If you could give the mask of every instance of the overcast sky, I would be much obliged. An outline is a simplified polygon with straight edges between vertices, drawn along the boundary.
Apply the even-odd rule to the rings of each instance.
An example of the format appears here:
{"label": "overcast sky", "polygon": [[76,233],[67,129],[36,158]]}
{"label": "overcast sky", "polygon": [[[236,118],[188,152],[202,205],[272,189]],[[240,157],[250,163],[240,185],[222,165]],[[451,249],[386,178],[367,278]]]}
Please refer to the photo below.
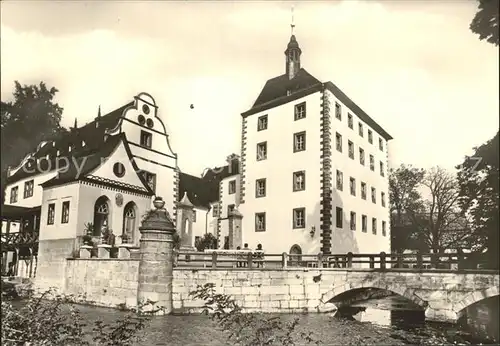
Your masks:
{"label": "overcast sky", "polygon": [[64,107],[63,126],[71,126],[76,118],[81,126],[95,117],[100,104],[104,114],[128,102],[139,92],[148,92],[155,98],[170,136],[173,150],[178,153],[180,170],[197,175],[206,167],[223,164],[227,155],[233,152],[240,153],[241,121],[240,113],[250,108],[266,80],[284,73],[284,51],[290,35],[290,7],[295,4],[296,35],[302,50],[302,66],[321,81],[332,81],[394,137],[391,145],[391,164],[408,163],[423,167],[437,165],[452,168],[476,146],[491,138],[498,131],[499,95],[498,48],[480,40],[467,29],[476,11],[476,1],[349,1],[340,2],[329,1],[319,2],[219,2],[101,1],[83,2],[1,1],[1,100],[10,99],[15,79],[26,85],[44,81],[60,90],[56,100]]}

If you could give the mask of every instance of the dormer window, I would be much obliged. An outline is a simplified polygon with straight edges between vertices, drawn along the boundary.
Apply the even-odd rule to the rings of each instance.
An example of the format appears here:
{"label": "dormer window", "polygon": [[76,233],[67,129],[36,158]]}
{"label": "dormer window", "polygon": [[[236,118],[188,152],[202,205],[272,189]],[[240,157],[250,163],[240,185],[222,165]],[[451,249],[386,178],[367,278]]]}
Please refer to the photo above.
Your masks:
{"label": "dormer window", "polygon": [[148,132],[144,131],[141,131],[140,140],[140,145],[144,147],[151,148],[152,146],[152,134]]}

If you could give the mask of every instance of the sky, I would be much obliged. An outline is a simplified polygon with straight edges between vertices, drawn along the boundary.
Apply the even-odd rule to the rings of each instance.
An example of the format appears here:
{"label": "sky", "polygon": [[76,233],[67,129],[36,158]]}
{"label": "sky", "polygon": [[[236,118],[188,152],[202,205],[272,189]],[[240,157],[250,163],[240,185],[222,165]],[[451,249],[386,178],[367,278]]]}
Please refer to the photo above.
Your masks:
{"label": "sky", "polygon": [[494,136],[499,127],[499,48],[478,39],[468,28],[477,8],[476,1],[402,1],[298,1],[294,2],[218,1],[98,1],[78,2],[8,1],[1,1],[1,97],[4,102],[11,99],[15,79],[23,85],[44,82],[59,89],[56,100],[64,109],[62,124],[69,128],[77,117],[79,126],[94,119],[100,104],[103,115],[129,102],[140,92],[147,92],[154,97],[182,171],[198,175],[206,168],[224,164],[229,153],[240,153],[241,113],[251,108],[266,80],[284,73],[285,63],[284,51],[290,36],[291,6],[294,6],[295,33],[302,50],[302,67],[323,82],[332,81],[389,133],[395,138],[389,144],[391,167],[404,163],[426,168],[437,165],[450,169],[461,162],[472,150]]}

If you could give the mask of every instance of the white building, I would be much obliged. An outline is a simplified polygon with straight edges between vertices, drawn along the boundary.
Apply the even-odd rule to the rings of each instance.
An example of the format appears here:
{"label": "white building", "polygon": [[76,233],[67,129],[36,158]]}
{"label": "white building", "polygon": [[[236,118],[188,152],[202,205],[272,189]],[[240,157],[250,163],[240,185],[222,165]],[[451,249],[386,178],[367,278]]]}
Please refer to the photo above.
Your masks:
{"label": "white building", "polygon": [[242,222],[243,240],[253,248],[260,242],[269,253],[354,253],[378,253],[382,251],[390,252],[387,158],[387,141],[393,138],[337,87],[331,82],[321,82],[301,67],[301,49],[293,34],[285,52],[285,73],[267,81],[252,107],[242,115],[241,194],[239,210],[244,216]]}
{"label": "white building", "polygon": [[140,219],[151,207],[152,199],[158,195],[165,200],[167,209],[176,221],[185,247],[193,247],[197,238],[209,232],[217,236],[219,248],[235,248],[247,242],[252,249],[261,243],[266,253],[376,253],[390,250],[387,160],[387,142],[392,137],[331,82],[322,83],[301,67],[301,50],[293,34],[285,52],[286,60],[285,73],[267,81],[252,108],[242,114],[242,140],[241,157],[232,153],[227,159],[227,165],[210,169],[198,177],[180,171],[177,165],[177,156],[169,145],[169,138],[154,99],[146,93],[139,94],[128,104],[103,116],[99,112],[95,120],[78,129],[76,124],[67,134],[50,141],[43,142],[16,167],[10,169],[7,180],[6,205],[24,208],[34,217],[26,227],[40,230],[39,255],[44,258],[45,275],[59,277],[60,273],[50,269],[51,258],[67,256],[81,244],[82,237],[87,234],[99,237],[103,228],[112,229],[118,238],[126,235],[129,242],[138,245]]}

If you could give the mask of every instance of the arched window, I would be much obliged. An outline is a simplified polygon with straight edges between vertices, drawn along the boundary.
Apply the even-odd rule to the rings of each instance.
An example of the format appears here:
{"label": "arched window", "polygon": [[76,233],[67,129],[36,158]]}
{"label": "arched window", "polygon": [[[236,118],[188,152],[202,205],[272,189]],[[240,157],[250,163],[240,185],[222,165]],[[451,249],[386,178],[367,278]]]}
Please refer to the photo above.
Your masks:
{"label": "arched window", "polygon": [[101,236],[101,233],[104,229],[109,227],[109,201],[106,196],[102,196],[96,200],[94,211],[94,236]]}
{"label": "arched window", "polygon": [[130,202],[124,207],[123,222],[122,241],[125,243],[132,243],[134,239],[136,223],[136,206],[134,202]]}
{"label": "arched window", "polygon": [[302,252],[301,247],[298,245],[296,244],[291,247],[289,252],[291,256],[290,257],[292,264],[297,265],[301,260],[301,256],[298,256],[302,254]]}

